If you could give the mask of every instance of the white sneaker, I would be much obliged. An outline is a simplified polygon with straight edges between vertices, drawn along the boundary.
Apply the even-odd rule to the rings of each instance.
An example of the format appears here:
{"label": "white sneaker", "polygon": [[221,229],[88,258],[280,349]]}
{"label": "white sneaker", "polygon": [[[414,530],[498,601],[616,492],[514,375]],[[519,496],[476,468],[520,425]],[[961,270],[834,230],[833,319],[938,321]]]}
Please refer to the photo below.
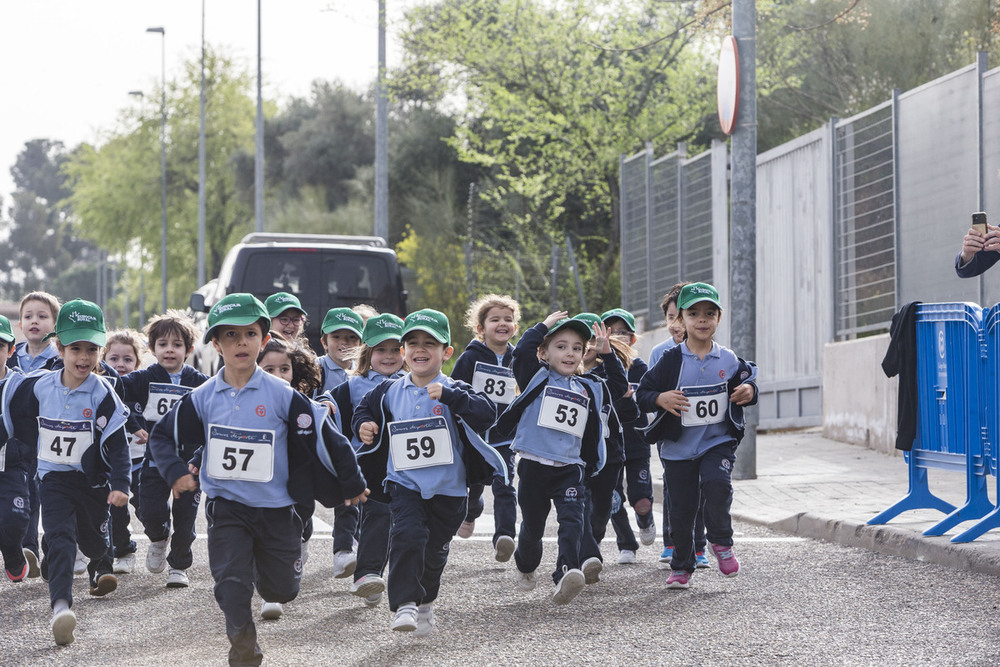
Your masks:
{"label": "white sneaker", "polygon": [[599,575],[603,569],[603,563],[598,557],[592,557],[583,562],[581,569],[584,575],[586,584],[589,585],[600,582]]}
{"label": "white sneaker", "polygon": [[537,581],[535,572],[525,573],[520,571],[515,568],[514,572],[515,578],[515,584],[517,588],[523,591],[531,591],[535,589]]}
{"label": "white sneaker", "polygon": [[57,645],[67,645],[75,641],[74,632],[76,625],[76,619],[75,614],[72,610],[67,608],[53,616],[50,626]]}
{"label": "white sneaker", "polygon": [[354,595],[367,598],[376,595],[380,595],[386,588],[385,580],[380,576],[373,574],[367,574],[352,583],[349,592]]}
{"label": "white sneaker", "polygon": [[133,572],[135,565],[136,557],[135,553],[131,553],[114,560],[113,571],[116,574],[124,574]]}
{"label": "white sneaker", "polygon": [[166,557],[168,548],[168,539],[158,541],[150,542],[146,556],[146,566],[148,570],[153,573],[162,573],[167,567]]}
{"label": "white sneaker", "polygon": [[27,578],[38,578],[40,575],[39,561],[35,553],[28,548],[22,548],[23,554],[28,565],[28,569]]}
{"label": "white sneaker", "polygon": [[369,608],[374,608],[378,606],[381,602],[383,595],[381,592],[365,597],[364,600],[364,604]]}
{"label": "white sneaker", "polygon": [[88,560],[81,550],[77,546],[76,557],[73,570],[75,576],[87,572]]}
{"label": "white sneaker", "polygon": [[507,562],[511,557],[515,549],[515,542],[513,538],[509,536],[503,535],[498,537],[495,546],[495,560],[498,562]]}
{"label": "white sneaker", "polygon": [[283,607],[281,603],[264,601],[262,605],[261,610],[261,618],[264,620],[278,620],[283,614]]}
{"label": "white sneaker", "polygon": [[578,569],[570,569],[565,571],[563,576],[558,583],[552,598],[554,604],[561,605],[566,604],[573,600],[583,589],[586,585],[586,580],[582,571]]}
{"label": "white sneaker", "polygon": [[635,551],[629,550],[622,550],[617,561],[618,564],[633,564],[637,563]]}
{"label": "white sneaker", "polygon": [[189,579],[184,569],[170,568],[168,572],[166,587],[171,588],[184,588],[189,586]]}
{"label": "white sneaker", "polygon": [[469,539],[473,535],[475,527],[475,520],[471,521],[463,521],[458,530],[456,534],[459,537],[463,539]]}
{"label": "white sneaker", "polygon": [[434,629],[435,623],[433,608],[433,603],[429,603],[424,605],[420,605],[417,609],[416,628],[414,632],[414,636],[423,637],[432,633]]}
{"label": "white sneaker", "polygon": [[650,525],[645,528],[640,528],[639,532],[640,542],[644,545],[648,546],[654,544],[657,533],[655,521],[651,521]]}
{"label": "white sneaker", "polygon": [[352,576],[356,568],[357,562],[357,557],[354,551],[341,551],[334,552],[334,568],[333,570],[335,578],[344,578]]}
{"label": "white sneaker", "polygon": [[417,628],[417,620],[418,608],[414,602],[410,602],[404,604],[399,607],[391,624],[391,630],[402,632],[414,632]]}

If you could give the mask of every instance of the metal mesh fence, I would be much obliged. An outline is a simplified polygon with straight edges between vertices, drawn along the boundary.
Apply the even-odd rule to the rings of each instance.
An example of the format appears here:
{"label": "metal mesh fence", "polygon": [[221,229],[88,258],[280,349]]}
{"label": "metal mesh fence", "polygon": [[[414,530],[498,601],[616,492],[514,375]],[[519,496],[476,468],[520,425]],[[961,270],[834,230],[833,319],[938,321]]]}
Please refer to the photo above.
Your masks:
{"label": "metal mesh fence", "polygon": [[684,164],[682,202],[683,220],[681,224],[681,235],[683,250],[682,274],[685,281],[714,283],[712,258],[713,254],[712,213],[712,173],[711,154],[706,152]]}
{"label": "metal mesh fence", "polygon": [[896,307],[896,239],[894,129],[893,104],[887,103],[865,114],[836,125],[834,165],[836,265],[835,276],[836,337],[841,340],[867,333],[886,330]]}
{"label": "metal mesh fence", "polygon": [[669,287],[678,281],[681,274],[680,196],[678,172],[680,168],[680,156],[676,152],[651,163],[651,224],[649,249],[651,254],[649,278],[651,287],[649,310],[653,322],[657,321],[662,313],[659,309],[659,299]]}
{"label": "metal mesh fence", "polygon": [[645,311],[648,304],[648,276],[647,255],[644,249],[648,247],[647,234],[647,180],[646,175],[647,153],[643,152],[623,160],[621,164],[621,257],[622,297],[623,307],[640,317]]}

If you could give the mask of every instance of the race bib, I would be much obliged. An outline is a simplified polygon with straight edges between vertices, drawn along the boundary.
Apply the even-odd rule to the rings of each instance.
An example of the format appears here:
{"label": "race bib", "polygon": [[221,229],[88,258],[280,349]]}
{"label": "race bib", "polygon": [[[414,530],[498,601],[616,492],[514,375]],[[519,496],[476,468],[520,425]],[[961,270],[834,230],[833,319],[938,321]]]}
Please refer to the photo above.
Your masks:
{"label": "race bib", "polygon": [[578,438],[582,438],[584,434],[588,415],[589,397],[561,388],[548,386],[544,389],[537,424],[542,427],[568,433]]}
{"label": "race bib", "polygon": [[142,416],[149,422],[153,423],[157,422],[185,395],[190,392],[192,388],[169,383],[150,383],[147,402]]}
{"label": "race bib", "polygon": [[247,429],[216,425],[210,425],[205,457],[205,470],[211,478],[252,482],[267,482],[272,479],[274,466],[274,431]]}
{"label": "race bib", "polygon": [[53,420],[38,416],[39,449],[38,458],[54,464],[80,466],[83,454],[93,443],[93,426],[90,420],[71,421],[67,420]]}
{"label": "race bib", "polygon": [[686,412],[682,412],[681,422],[683,426],[698,426],[719,423],[725,420],[729,405],[728,390],[726,382],[715,385],[711,385],[680,388],[691,404]]}
{"label": "race bib", "polygon": [[511,369],[482,362],[476,362],[472,382],[472,387],[475,392],[484,393],[495,403],[506,405],[512,402],[516,395],[517,386]]}
{"label": "race bib", "polygon": [[392,422],[388,424],[390,452],[394,469],[399,471],[451,464],[454,459],[450,432],[443,416],[428,418]]}

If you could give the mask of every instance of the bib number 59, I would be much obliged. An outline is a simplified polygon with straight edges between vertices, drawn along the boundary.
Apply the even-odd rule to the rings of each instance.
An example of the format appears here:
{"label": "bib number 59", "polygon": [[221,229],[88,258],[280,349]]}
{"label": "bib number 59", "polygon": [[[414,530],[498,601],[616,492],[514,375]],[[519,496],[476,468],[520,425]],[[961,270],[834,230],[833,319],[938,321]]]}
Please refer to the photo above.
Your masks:
{"label": "bib number 59", "polygon": [[409,460],[414,461],[418,460],[422,456],[429,459],[435,455],[435,444],[433,439],[429,436],[424,436],[419,439],[415,437],[407,438],[406,443],[406,456]]}

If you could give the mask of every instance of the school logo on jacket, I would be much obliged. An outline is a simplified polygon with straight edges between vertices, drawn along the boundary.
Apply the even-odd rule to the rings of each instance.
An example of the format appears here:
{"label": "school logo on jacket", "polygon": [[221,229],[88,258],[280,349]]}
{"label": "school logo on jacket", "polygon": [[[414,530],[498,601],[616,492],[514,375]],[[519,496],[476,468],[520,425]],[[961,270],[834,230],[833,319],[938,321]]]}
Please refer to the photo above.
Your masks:
{"label": "school logo on jacket", "polygon": [[262,418],[266,416],[266,410],[265,406],[261,404],[256,407],[255,411],[258,416]]}
{"label": "school logo on jacket", "polygon": [[87,419],[91,418],[93,413],[91,408],[87,408],[82,411],[82,416]]}
{"label": "school logo on jacket", "polygon": [[433,406],[432,410],[433,414],[439,416],[443,414],[443,407],[439,404],[434,406]]}
{"label": "school logo on jacket", "polygon": [[108,521],[104,521],[103,523],[102,521],[100,528],[100,532],[101,534],[106,536],[108,533],[108,526],[109,522]]}
{"label": "school logo on jacket", "polygon": [[25,508],[25,501],[23,497],[18,496],[13,498],[12,503],[15,508],[19,510]]}
{"label": "school logo on jacket", "polygon": [[306,413],[302,413],[297,416],[296,421],[297,426],[301,429],[305,429],[309,428],[312,424],[312,416]]}
{"label": "school logo on jacket", "polygon": [[566,489],[565,496],[568,498],[576,498],[578,495],[578,491],[576,487],[570,487]]}
{"label": "school logo on jacket", "polygon": [[726,375],[725,371],[724,369],[719,371],[719,378],[724,380]]}
{"label": "school logo on jacket", "polygon": [[302,558],[300,557],[294,561],[293,566],[294,571],[298,574],[301,574],[303,570]]}
{"label": "school logo on jacket", "polygon": [[731,463],[728,459],[724,459],[721,461],[720,468],[728,473],[731,472]]}

